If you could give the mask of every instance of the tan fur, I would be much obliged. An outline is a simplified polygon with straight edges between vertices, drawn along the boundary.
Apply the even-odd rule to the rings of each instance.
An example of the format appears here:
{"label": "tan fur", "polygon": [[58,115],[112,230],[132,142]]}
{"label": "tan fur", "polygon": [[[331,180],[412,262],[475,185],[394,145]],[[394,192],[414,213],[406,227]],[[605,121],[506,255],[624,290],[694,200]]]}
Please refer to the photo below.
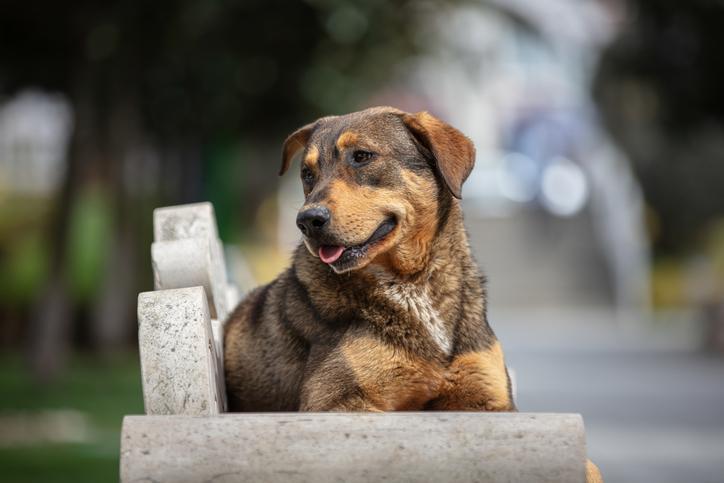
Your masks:
{"label": "tan fur", "polygon": [[434,199],[436,192],[429,182],[412,173],[403,172],[402,177],[406,187],[412,194],[412,208],[406,210],[406,225],[416,227],[391,250],[389,259],[391,267],[398,272],[407,274],[417,272],[429,263],[428,255],[430,251],[430,245],[435,235],[437,223],[436,203]]}
{"label": "tan fur", "polygon": [[603,483],[604,481],[600,472],[599,468],[590,460],[586,460],[586,483]]}
{"label": "tan fur", "polygon": [[357,143],[359,141],[359,137],[357,133],[349,131],[345,131],[338,138],[336,144],[339,150],[342,150]]}
{"label": "tan fur", "polygon": [[504,411],[511,407],[508,384],[508,377],[500,344],[496,341],[490,348],[484,351],[467,353],[457,356],[452,362],[446,374],[446,384],[444,394],[432,404],[433,409],[448,410],[475,410]]}
{"label": "tan fur", "polygon": [[374,189],[366,187],[353,186],[347,180],[335,179],[329,185],[328,205],[335,215],[336,225],[333,233],[349,245],[356,245],[364,242],[385,217],[386,212],[392,211],[403,217],[409,208],[399,197],[396,193],[390,190]]}
{"label": "tan fur", "polygon": [[376,407],[384,411],[421,409],[425,404],[439,393],[441,382],[438,369],[431,364],[402,351],[398,351],[367,336],[351,338],[343,343],[342,352],[350,364],[362,391]]}
{"label": "tan fur", "polygon": [[319,151],[317,147],[312,145],[308,149],[304,159],[304,163],[311,169],[316,169],[318,161],[319,155]]}

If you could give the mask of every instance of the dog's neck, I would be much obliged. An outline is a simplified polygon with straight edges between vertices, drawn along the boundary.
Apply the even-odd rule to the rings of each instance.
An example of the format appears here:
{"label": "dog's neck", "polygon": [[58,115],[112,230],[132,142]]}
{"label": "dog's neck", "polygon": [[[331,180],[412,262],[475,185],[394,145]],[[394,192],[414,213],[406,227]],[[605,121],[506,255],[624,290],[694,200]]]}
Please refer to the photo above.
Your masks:
{"label": "dog's neck", "polygon": [[411,328],[419,325],[425,329],[421,333],[426,340],[431,340],[443,354],[449,355],[454,347],[454,325],[464,311],[471,319],[484,317],[484,291],[476,266],[471,257],[459,202],[454,199],[447,216],[437,228],[425,251],[416,255],[421,267],[418,271],[400,273],[374,263],[362,270],[375,288],[373,292],[387,302],[385,306],[402,310],[410,320]]}

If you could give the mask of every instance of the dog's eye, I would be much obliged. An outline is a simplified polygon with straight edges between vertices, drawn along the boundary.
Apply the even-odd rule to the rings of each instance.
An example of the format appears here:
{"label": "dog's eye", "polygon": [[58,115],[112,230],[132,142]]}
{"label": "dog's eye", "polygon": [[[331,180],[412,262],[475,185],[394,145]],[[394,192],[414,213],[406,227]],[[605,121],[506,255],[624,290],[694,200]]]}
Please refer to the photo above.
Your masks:
{"label": "dog's eye", "polygon": [[314,175],[312,171],[308,168],[304,167],[301,172],[301,176],[302,180],[305,184],[312,184],[314,181]]}
{"label": "dog's eye", "polygon": [[353,151],[352,158],[354,164],[358,165],[362,165],[368,162],[374,157],[374,153],[366,151],[361,150]]}

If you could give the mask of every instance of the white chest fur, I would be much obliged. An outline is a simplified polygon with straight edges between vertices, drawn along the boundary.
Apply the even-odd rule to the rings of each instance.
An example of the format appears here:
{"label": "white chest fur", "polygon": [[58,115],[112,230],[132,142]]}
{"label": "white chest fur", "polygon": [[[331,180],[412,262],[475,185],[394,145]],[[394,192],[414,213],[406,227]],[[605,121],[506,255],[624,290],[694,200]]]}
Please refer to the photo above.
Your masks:
{"label": "white chest fur", "polygon": [[402,283],[395,283],[391,284],[387,284],[384,290],[386,295],[391,301],[410,313],[413,316],[427,329],[432,339],[445,355],[449,355],[452,348],[452,342],[450,333],[444,322],[437,311],[433,306],[430,296],[425,289],[412,284]]}

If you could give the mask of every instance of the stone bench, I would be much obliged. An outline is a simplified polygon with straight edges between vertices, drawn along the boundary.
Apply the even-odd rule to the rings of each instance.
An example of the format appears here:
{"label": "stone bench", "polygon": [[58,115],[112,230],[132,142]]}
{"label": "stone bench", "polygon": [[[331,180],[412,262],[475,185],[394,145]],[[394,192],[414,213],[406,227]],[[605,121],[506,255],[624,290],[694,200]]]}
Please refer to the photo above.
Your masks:
{"label": "stone bench", "polygon": [[223,322],[238,301],[238,291],[228,281],[212,206],[207,203],[157,209],[154,213],[154,243],[151,247],[156,291],[139,294],[138,306],[139,336],[145,415],[124,417],[121,439],[120,481],[124,482],[147,481],[165,482],[226,481],[303,482],[352,481],[567,482],[585,482],[585,437],[582,418],[575,414],[444,412],[398,413],[247,413],[227,414],[223,374]]}

